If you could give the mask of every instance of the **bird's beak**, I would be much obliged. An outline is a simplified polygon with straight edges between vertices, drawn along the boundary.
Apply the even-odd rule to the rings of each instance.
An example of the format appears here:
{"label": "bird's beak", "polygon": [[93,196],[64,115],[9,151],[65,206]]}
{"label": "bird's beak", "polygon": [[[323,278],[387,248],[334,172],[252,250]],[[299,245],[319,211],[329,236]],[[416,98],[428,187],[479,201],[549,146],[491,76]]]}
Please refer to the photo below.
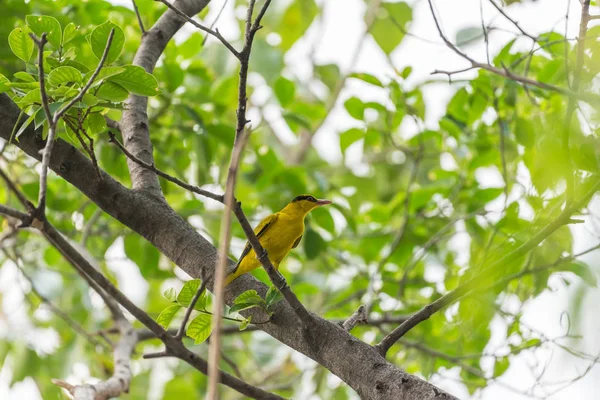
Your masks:
{"label": "bird's beak", "polygon": [[324,199],[319,199],[316,204],[318,205],[316,206],[321,206],[325,205],[332,204],[332,201]]}

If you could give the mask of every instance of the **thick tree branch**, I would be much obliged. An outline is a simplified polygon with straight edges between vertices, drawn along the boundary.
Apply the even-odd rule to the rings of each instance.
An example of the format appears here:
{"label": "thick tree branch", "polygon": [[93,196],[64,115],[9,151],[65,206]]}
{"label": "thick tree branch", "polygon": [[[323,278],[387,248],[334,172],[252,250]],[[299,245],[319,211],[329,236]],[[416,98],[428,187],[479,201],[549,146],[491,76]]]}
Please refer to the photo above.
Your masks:
{"label": "thick tree branch", "polygon": [[502,270],[502,266],[510,263],[524,256],[537,246],[559,228],[572,222],[571,216],[587,203],[592,196],[600,189],[600,179],[596,178],[595,183],[589,191],[580,199],[564,209],[560,216],[543,228],[529,240],[508,254],[497,261],[482,269],[479,273],[469,280],[425,307],[414,314],[384,338],[380,343],[375,346],[381,355],[385,355],[391,346],[395,343],[405,334],[421,322],[426,320],[434,314],[452,304],[493,277],[497,272]]}
{"label": "thick tree branch", "polygon": [[[131,94],[127,100],[120,123],[125,147],[136,157],[148,164],[153,165],[153,148],[149,133],[149,124],[147,112],[148,98]],[[139,47],[134,58],[133,64],[143,67],[147,72],[152,72],[160,56],[168,43],[174,35],[185,23],[174,11],[168,10],[158,20],[143,36]],[[155,173],[150,169],[143,168],[129,158],[127,162],[131,177],[133,189],[150,195],[157,199],[162,199],[162,193]],[[177,0],[174,5],[185,13],[193,15],[199,12],[208,4],[208,0]]]}
{"label": "thick tree branch", "polygon": [[[75,399],[103,399],[117,396],[124,392],[127,392],[131,378],[129,359],[135,345],[138,341],[137,333],[130,325],[114,302],[118,302],[165,344],[166,348],[165,354],[177,357],[188,363],[206,375],[208,371],[207,363],[185,347],[180,340],[170,335],[145,312],[134,304],[101,273],[94,268],[84,256],[79,253],[46,219],[42,225],[38,228],[53,246],[79,271],[90,284],[105,300],[116,322],[122,337],[114,352],[116,369],[113,377],[106,381],[94,385],[74,386],[59,380],[54,380],[56,384],[68,390],[74,395]],[[236,390],[245,395],[258,399],[283,399],[278,396],[251,385],[221,371],[222,383]],[[15,210],[0,205],[0,209],[16,215]],[[26,215],[23,222],[27,222],[31,217]],[[125,360],[124,355],[128,354]]]}
{"label": "thick tree branch", "polygon": [[347,331],[351,331],[356,325],[361,324],[368,324],[368,319],[367,308],[362,304],[351,316],[342,323],[342,328]]}
{"label": "thick tree branch", "polygon": [[[107,213],[148,240],[159,250],[192,277],[199,278],[205,269],[211,290],[216,257],[215,248],[190,225],[178,215],[165,203],[126,188],[101,170],[102,179],[96,176],[95,169],[89,158],[65,141],[57,139],[50,163],[50,168],[81,191]],[[312,315],[313,330],[320,332],[318,340],[311,340],[299,329],[294,328],[297,324],[297,314],[287,302],[280,302],[274,307],[275,317],[267,324],[261,325],[261,329],[283,343],[318,362],[355,389],[363,399],[434,399],[434,386],[405,372],[388,362],[370,346],[350,335],[339,326]],[[0,137],[8,141],[21,111],[6,94],[0,94]],[[225,294],[228,304],[244,290],[254,289],[263,297],[268,288],[247,273],[231,284]],[[40,133],[29,126],[15,144],[31,157],[40,160],[39,150],[45,146]],[[247,314],[258,320],[264,316],[258,311],[250,310]],[[377,381],[395,382],[389,386],[376,386]],[[230,269],[234,266],[234,262],[230,261]],[[274,274],[281,276],[273,269]]]}

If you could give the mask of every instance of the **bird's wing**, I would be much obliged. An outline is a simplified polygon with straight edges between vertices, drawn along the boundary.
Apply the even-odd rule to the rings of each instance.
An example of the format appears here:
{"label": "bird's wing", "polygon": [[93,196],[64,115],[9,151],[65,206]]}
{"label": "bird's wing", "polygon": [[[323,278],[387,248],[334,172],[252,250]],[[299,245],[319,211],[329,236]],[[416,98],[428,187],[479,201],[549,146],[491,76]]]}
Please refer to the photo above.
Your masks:
{"label": "bird's wing", "polygon": [[[261,237],[267,230],[278,218],[278,213],[275,213],[268,216],[262,220],[259,224],[254,230],[255,234],[259,240]],[[252,248],[249,242],[247,242],[245,247],[239,259],[235,269],[231,273],[235,272],[245,256],[249,253]]]}
{"label": "bird's wing", "polygon": [[296,248],[300,242],[302,238],[302,234],[301,236],[297,238],[292,247],[292,248]]}

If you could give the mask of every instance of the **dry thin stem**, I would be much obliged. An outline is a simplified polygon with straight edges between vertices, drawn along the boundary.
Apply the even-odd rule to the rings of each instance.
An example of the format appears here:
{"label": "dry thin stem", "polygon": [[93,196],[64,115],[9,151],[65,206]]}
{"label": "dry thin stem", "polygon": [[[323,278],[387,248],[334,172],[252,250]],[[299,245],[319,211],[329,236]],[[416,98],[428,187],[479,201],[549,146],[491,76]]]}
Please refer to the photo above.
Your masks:
{"label": "dry thin stem", "polygon": [[184,337],[186,325],[197,302],[202,295],[206,287],[207,281],[205,278],[204,270],[202,270],[201,284],[199,288],[192,299],[187,309],[179,329],[175,335],[175,339],[181,340]]}
{"label": "dry thin stem", "polygon": [[247,98],[247,79],[250,55],[253,41],[255,34],[260,28],[260,22],[270,3],[270,0],[266,1],[254,22],[252,22],[255,1],[251,0],[249,6],[246,19],[246,27],[244,48],[238,57],[240,61],[238,96],[238,105],[236,113],[236,133],[227,177],[224,201],[226,208],[222,217],[218,256],[213,288],[214,300],[214,312],[212,321],[213,331],[209,345],[209,378],[207,399],[218,399],[219,366],[221,335],[221,315],[224,303],[224,293],[226,270],[228,263],[228,253],[231,236],[231,228],[232,210],[237,202],[235,198],[235,189],[238,171],[244,149],[250,134],[245,128],[248,122],[246,118]]}

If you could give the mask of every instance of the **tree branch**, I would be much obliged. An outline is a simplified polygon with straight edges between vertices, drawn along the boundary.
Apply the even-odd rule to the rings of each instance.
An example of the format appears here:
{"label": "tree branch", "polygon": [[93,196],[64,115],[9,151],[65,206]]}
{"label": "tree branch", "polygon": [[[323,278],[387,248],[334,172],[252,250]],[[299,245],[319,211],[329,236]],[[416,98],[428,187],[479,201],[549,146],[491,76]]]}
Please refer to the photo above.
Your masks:
{"label": "tree branch", "polygon": [[492,276],[503,268],[501,267],[514,261],[525,255],[558,229],[563,226],[570,223],[572,214],[576,212],[580,208],[600,189],[600,179],[596,178],[596,182],[592,187],[580,200],[565,208],[558,218],[544,227],[529,240],[508,254],[497,261],[482,269],[479,273],[469,280],[425,307],[414,314],[384,338],[375,348],[384,356],[392,345],[397,341],[405,334],[421,322],[426,320],[434,314],[459,300],[464,296],[479,286]]}
{"label": "tree branch", "polygon": [[458,55],[471,63],[471,67],[457,71],[443,71],[435,70],[431,74],[445,74],[449,76],[455,73],[462,72],[475,68],[482,69],[503,77],[520,83],[527,86],[532,86],[549,91],[555,92],[565,96],[586,102],[595,105],[600,105],[600,96],[590,93],[583,93],[545,83],[529,78],[517,75],[505,68],[504,69],[498,68],[486,63],[481,63],[470,57],[459,49],[451,42],[448,39],[443,32],[433,8],[432,0],[428,0],[430,8],[436,27],[441,38],[448,47]]}
{"label": "tree branch", "polygon": [[45,44],[47,43],[46,34],[44,33],[39,40],[33,34],[29,34],[38,47],[38,64],[41,98],[43,107],[48,125],[48,135],[42,158],[42,163],[40,177],[40,184],[38,202],[35,218],[41,219],[45,218],[45,212],[47,185],[47,179],[48,169],[54,145],[58,122],[63,115],[75,104],[80,101],[89,89],[98,75],[102,67],[106,60],[114,35],[114,29],[111,29],[101,58],[95,70],[86,84],[75,97],[68,102],[65,106],[58,110],[52,115],[50,108],[45,86],[45,80],[43,62],[43,52]]}
{"label": "tree branch", "polygon": [[[567,163],[567,170],[565,175],[566,183],[566,192],[567,206],[573,201],[574,187],[574,171],[572,171],[573,164],[571,159],[570,146],[570,140],[571,122],[574,113],[577,107],[577,100],[573,97],[569,97],[563,130],[562,141],[562,146],[565,153],[565,159]],[[588,26],[590,18],[589,10],[590,4],[590,0],[582,0],[582,6],[581,17],[579,29],[577,55],[575,67],[573,73],[573,80],[571,88],[574,92],[578,93],[581,79],[581,75],[584,64],[586,38]]]}
{"label": "tree branch", "polygon": [[201,284],[191,301],[187,309],[179,329],[174,336],[176,339],[180,340],[184,337],[186,325],[197,302],[202,295],[205,290],[207,282],[203,272],[201,279]]}
{"label": "tree branch", "polygon": [[197,28],[213,36],[222,42],[222,43],[235,57],[239,59],[241,58],[241,54],[219,33],[218,29],[214,30],[203,25],[199,23],[193,19],[185,13],[172,4],[165,0],[155,0],[165,5],[174,12],[186,21],[193,25]]}
{"label": "tree branch", "polygon": [[[153,148],[149,133],[149,124],[147,112],[148,97],[130,94],[126,102],[120,123],[121,130],[125,147],[135,156],[146,163],[153,165]],[[147,72],[152,72],[158,60],[168,43],[175,34],[185,23],[174,11],[168,9],[158,20],[142,37],[140,45],[133,60],[133,64],[143,67]],[[153,171],[142,167],[128,158],[127,162],[133,189],[148,194],[154,198],[164,202],[158,179]],[[208,4],[208,0],[177,0],[174,5],[187,14],[194,14],[199,12]]]}
{"label": "tree branch", "polygon": [[142,35],[144,35],[146,32],[144,28],[143,22],[138,8],[135,0],[132,0],[132,5],[138,21]]}
{"label": "tree branch", "polygon": [[112,132],[109,132],[109,142],[113,143],[130,159],[142,167],[150,170],[165,179],[189,191],[217,201],[223,204],[223,195],[219,195],[182,181],[177,178],[170,175],[155,167],[154,164],[149,164],[141,160],[128,151],[118,140]]}
{"label": "tree branch", "polygon": [[351,316],[342,323],[342,328],[347,331],[351,331],[356,325],[361,324],[367,324],[368,322],[367,308],[362,304]]}
{"label": "tree branch", "polygon": [[247,79],[250,57],[254,36],[259,27],[260,20],[266,11],[271,0],[267,0],[253,24],[252,19],[255,0],[250,0],[246,20],[246,28],[244,48],[239,55],[240,64],[238,94],[238,105],[236,113],[237,122],[234,142],[227,176],[224,203],[226,207],[224,211],[221,223],[218,254],[213,291],[214,295],[212,325],[213,331],[209,345],[209,378],[207,399],[212,400],[218,398],[219,365],[221,336],[221,318],[224,302],[224,294],[226,271],[228,260],[229,245],[231,238],[231,226],[232,210],[237,202],[235,198],[235,190],[237,179],[237,175],[242,155],[250,133],[246,128],[248,122],[246,118],[247,98]]}

